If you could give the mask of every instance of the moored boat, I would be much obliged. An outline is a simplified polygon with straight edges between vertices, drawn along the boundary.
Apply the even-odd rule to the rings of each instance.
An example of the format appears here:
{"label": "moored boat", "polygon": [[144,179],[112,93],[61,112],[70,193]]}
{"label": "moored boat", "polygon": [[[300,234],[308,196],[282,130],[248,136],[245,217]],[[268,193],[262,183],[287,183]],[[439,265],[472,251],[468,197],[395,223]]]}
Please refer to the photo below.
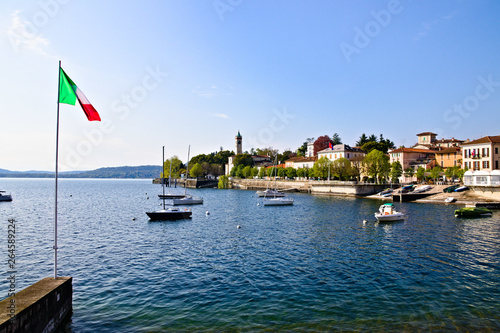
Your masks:
{"label": "moored boat", "polygon": [[454,211],[455,218],[456,217],[474,218],[477,217],[487,217],[492,215],[492,211],[490,209],[482,207],[465,207]]}
{"label": "moored boat", "polygon": [[449,197],[445,199],[445,202],[448,203],[452,203],[456,201],[456,198],[452,197]]}
{"label": "moored boat", "polygon": [[191,218],[192,214],[192,212],[190,209],[186,209],[182,210],[178,208],[166,208],[168,209],[164,209],[156,211],[151,212],[147,212],[145,213],[149,216],[150,220],[156,221],[169,220],[175,220],[182,219]]}
{"label": "moored boat", "polygon": [[389,222],[401,220],[404,220],[405,216],[402,212],[397,212],[394,206],[395,205],[391,203],[387,203],[385,204],[384,204],[379,207],[379,211],[374,214],[378,221],[381,222]]}
{"label": "moored boat", "polygon": [[188,205],[203,204],[203,198],[199,197],[192,196],[190,195],[186,195],[185,197],[176,199],[172,199],[172,204],[175,205]]}
{"label": "moored boat", "polygon": [[12,201],[12,196],[10,194],[6,194],[6,191],[0,191],[0,201]]}
{"label": "moored boat", "polygon": [[292,198],[277,197],[275,198],[268,198],[264,200],[263,205],[266,206],[280,206],[293,205],[294,202]]}

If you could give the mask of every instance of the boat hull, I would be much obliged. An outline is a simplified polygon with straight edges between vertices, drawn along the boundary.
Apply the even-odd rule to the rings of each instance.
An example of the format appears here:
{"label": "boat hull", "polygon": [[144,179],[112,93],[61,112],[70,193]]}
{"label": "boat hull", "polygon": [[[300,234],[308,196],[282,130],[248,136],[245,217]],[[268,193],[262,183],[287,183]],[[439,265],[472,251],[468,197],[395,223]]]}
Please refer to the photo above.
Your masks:
{"label": "boat hull", "polygon": [[272,199],[268,199],[264,200],[263,205],[266,206],[286,206],[293,205],[293,199],[274,198]]}
{"label": "boat hull", "polygon": [[166,194],[164,195],[160,194],[157,196],[161,199],[178,199],[183,198],[186,196],[183,194]]}
{"label": "boat hull", "polygon": [[203,204],[203,200],[202,198],[186,197],[185,198],[177,199],[173,199],[172,201],[173,205],[190,205]]}
{"label": "boat hull", "polygon": [[405,216],[403,213],[399,213],[393,214],[384,215],[377,213],[375,213],[375,215],[376,219],[380,222],[390,222],[404,220]]}
{"label": "boat hull", "polygon": [[150,219],[150,220],[154,221],[171,220],[175,220],[191,218],[192,214],[192,210],[170,210],[166,209],[168,210],[163,210],[151,212],[146,212],[146,213]]}
{"label": "boat hull", "polygon": [[492,211],[486,208],[482,207],[465,207],[467,208],[462,208],[454,211],[455,218],[456,217],[472,218],[483,217],[487,217],[492,215]]}
{"label": "boat hull", "polygon": [[12,201],[12,196],[10,195],[0,195],[0,201]]}

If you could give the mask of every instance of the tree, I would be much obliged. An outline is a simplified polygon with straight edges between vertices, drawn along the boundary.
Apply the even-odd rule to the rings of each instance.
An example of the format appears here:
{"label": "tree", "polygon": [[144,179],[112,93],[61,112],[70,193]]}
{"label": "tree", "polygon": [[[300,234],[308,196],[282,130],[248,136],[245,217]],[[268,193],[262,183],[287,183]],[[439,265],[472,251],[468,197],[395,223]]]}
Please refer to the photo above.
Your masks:
{"label": "tree", "polygon": [[432,181],[436,182],[436,179],[439,177],[440,173],[444,170],[439,166],[435,166],[430,172],[430,177],[434,180]]}
{"label": "tree", "polygon": [[257,177],[259,173],[259,169],[257,167],[253,167],[251,170],[251,176],[252,178]]}
{"label": "tree", "polygon": [[413,177],[415,173],[415,172],[414,168],[410,167],[408,167],[405,171],[404,173],[405,177],[413,178]]}
{"label": "tree", "polygon": [[396,161],[392,163],[390,173],[391,182],[393,182],[394,183],[398,181],[399,177],[401,177],[403,173],[403,171],[401,163],[398,161]]}
{"label": "tree", "polygon": [[362,146],[366,143],[368,142],[368,138],[366,136],[364,132],[360,137],[358,141],[354,144],[358,147],[361,147]]}
{"label": "tree", "polygon": [[328,174],[328,170],[330,166],[330,162],[331,163],[329,159],[325,157],[322,157],[315,162],[313,167],[312,170],[314,170],[314,177],[323,178],[323,179],[327,178]]}
{"label": "tree", "polygon": [[245,178],[251,178],[252,176],[252,167],[247,165],[248,166],[245,166],[242,170],[242,177]]}
{"label": "tree", "polygon": [[282,164],[283,163],[287,160],[291,158],[291,157],[295,155],[288,147],[283,153],[279,154],[278,155],[278,162],[279,160]]}
{"label": "tree", "polygon": [[219,177],[218,188],[221,189],[227,189],[229,184],[228,176],[227,176],[224,175]]}
{"label": "tree", "polygon": [[425,170],[424,168],[420,166],[417,170],[416,175],[418,181],[423,182],[423,181],[425,178]]}
{"label": "tree", "polygon": [[342,144],[342,141],[338,133],[334,133],[332,136],[332,145]]}
{"label": "tree", "polygon": [[353,173],[351,165],[351,163],[348,159],[344,158],[340,158],[334,161],[333,160],[331,171],[335,178],[336,177],[337,177],[341,180],[349,180]]}
{"label": "tree", "polygon": [[352,176],[356,178],[357,182],[361,180],[361,175],[364,169],[363,157],[356,157],[350,161],[351,163],[351,170]]}
{"label": "tree", "polygon": [[181,161],[180,160],[177,156],[173,156],[172,158],[165,161],[164,160],[163,169],[163,178],[168,178],[170,175],[170,163],[172,163],[172,173],[171,178],[180,178],[180,171],[183,166]]}
{"label": "tree", "polygon": [[462,169],[458,166],[454,166],[452,167],[448,167],[444,172],[446,178],[451,179],[453,182],[456,178],[460,178],[460,174]]}
{"label": "tree", "polygon": [[[395,148],[394,143],[388,139],[384,139],[383,135],[381,133],[379,139],[373,134],[368,137],[369,138],[364,137],[361,141],[361,137],[360,140],[355,144],[362,143],[361,148],[363,150],[368,153],[372,150],[376,149],[384,153],[386,155],[390,148],[391,149]],[[363,135],[364,136],[364,132]]]}
{"label": "tree", "polygon": [[189,171],[190,176],[195,178],[199,177],[203,175],[203,170],[200,164],[198,163],[196,163]]}
{"label": "tree", "polygon": [[286,176],[289,178],[295,178],[297,175],[297,171],[296,169],[292,167],[289,167],[285,169],[286,171]]}
{"label": "tree", "polygon": [[266,175],[266,168],[262,166],[262,167],[259,168],[258,177],[260,178],[264,178]]}
{"label": "tree", "polygon": [[329,144],[333,144],[333,142],[329,136],[327,135],[326,135],[318,137],[314,143],[314,155],[316,156],[318,152],[329,147]]}
{"label": "tree", "polygon": [[305,168],[298,168],[296,172],[296,176],[301,178],[303,177],[307,177],[307,169]]}
{"label": "tree", "polygon": [[378,183],[379,180],[386,177],[390,170],[389,157],[380,151],[375,149],[368,153],[365,157],[363,161],[365,162],[367,174],[371,177]]}
{"label": "tree", "polygon": [[297,156],[304,157],[306,155],[307,149],[307,142],[304,142],[300,147],[296,149]]}
{"label": "tree", "polygon": [[285,169],[281,167],[277,170],[278,177],[283,178],[285,177],[286,173]]}
{"label": "tree", "polygon": [[245,166],[253,166],[254,163],[252,158],[250,154],[238,154],[240,155],[236,155],[233,160],[233,165],[236,166],[242,165]]}

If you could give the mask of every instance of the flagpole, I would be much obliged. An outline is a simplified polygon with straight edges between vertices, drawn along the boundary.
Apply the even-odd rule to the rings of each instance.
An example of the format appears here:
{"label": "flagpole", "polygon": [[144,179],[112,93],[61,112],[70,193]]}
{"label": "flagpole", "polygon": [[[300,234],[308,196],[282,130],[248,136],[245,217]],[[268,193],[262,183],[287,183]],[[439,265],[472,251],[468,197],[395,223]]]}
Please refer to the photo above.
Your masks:
{"label": "flagpole", "polygon": [[59,60],[58,81],[58,86],[57,93],[58,97],[57,102],[57,114],[56,137],[56,150],[55,173],[55,202],[54,225],[54,247],[53,245],[54,253],[54,279],[58,278],[57,277],[57,248],[58,250],[57,243],[57,227],[58,205],[58,153],[59,131],[59,110],[60,84],[61,62]]}

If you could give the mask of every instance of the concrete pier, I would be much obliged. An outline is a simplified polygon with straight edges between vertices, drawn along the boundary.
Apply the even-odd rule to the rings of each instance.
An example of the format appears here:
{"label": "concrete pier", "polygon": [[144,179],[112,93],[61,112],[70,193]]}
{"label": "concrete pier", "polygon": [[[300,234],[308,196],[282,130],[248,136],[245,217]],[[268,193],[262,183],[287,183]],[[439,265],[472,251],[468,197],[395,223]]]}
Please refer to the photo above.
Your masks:
{"label": "concrete pier", "polygon": [[48,277],[43,279],[0,302],[0,333],[13,333],[28,332],[32,333],[41,332],[54,333],[59,325],[64,322],[65,318],[72,313],[72,277],[59,277],[56,279]]}

